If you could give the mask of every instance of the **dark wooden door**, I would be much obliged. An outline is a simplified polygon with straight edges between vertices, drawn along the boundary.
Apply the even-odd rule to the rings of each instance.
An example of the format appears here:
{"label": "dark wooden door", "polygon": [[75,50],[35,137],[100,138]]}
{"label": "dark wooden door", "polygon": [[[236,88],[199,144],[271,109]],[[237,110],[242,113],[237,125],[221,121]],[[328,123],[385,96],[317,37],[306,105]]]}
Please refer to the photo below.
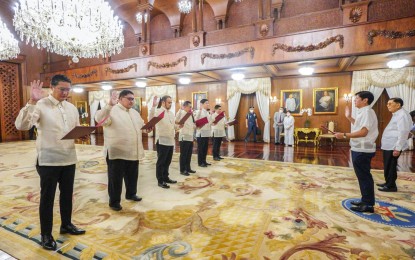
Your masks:
{"label": "dark wooden door", "polygon": [[381,140],[384,130],[391,119],[392,118],[392,114],[388,111],[387,107],[387,103],[390,97],[388,95],[386,91],[387,90],[384,90],[379,98],[374,105],[373,108],[377,116],[378,120],[378,127],[379,133],[378,137],[376,141],[376,144],[379,148],[381,145]]}
{"label": "dark wooden door", "polygon": [[[235,126],[235,136],[236,140],[243,140],[245,136],[247,133],[246,123],[245,122],[247,113],[249,112],[249,107],[253,106],[258,119],[258,123],[259,127],[263,133],[264,122],[263,121],[257,104],[256,95],[255,93],[251,94],[242,94],[236,117],[239,123],[238,124],[236,128]],[[256,136],[258,141],[262,140],[262,135],[260,136]],[[252,140],[252,136],[251,134],[251,138]]]}

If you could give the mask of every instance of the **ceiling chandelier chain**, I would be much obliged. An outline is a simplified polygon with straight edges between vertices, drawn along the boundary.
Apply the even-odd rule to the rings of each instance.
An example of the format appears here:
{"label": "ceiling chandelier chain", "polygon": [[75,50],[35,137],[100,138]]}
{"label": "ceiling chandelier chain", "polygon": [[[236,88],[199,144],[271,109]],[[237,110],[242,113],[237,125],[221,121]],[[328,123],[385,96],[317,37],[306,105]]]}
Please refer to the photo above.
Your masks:
{"label": "ceiling chandelier chain", "polygon": [[12,33],[11,33],[3,22],[1,18],[0,19],[0,60],[8,60],[17,57],[17,56],[20,52],[19,45],[18,47],[18,42],[14,37]]}
{"label": "ceiling chandelier chain", "polygon": [[178,8],[180,12],[186,14],[190,13],[192,8],[192,4],[191,0],[179,0],[178,4]]}
{"label": "ceiling chandelier chain", "polygon": [[123,29],[120,21],[111,8],[108,3],[103,0],[55,0],[51,1],[35,0],[20,0],[16,4],[13,22],[16,30],[19,34],[22,41],[26,40],[26,44],[36,45],[39,49],[44,48],[51,52],[66,56],[72,56],[74,62],[79,61],[78,57],[85,58],[96,58],[100,56],[106,57],[120,52],[124,45]]}

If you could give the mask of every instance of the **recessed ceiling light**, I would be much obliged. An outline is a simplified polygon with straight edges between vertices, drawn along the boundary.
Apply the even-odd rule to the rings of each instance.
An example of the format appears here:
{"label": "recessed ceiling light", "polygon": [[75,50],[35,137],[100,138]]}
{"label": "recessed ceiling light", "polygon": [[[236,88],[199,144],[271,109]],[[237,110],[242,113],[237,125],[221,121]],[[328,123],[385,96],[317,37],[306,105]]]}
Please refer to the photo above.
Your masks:
{"label": "recessed ceiling light", "polygon": [[301,75],[312,75],[314,72],[314,68],[313,68],[309,66],[304,66],[302,67],[298,70]]}
{"label": "recessed ceiling light", "polygon": [[145,88],[147,86],[147,82],[145,80],[141,79],[139,80],[137,80],[135,84],[137,87],[141,88]]}
{"label": "recessed ceiling light", "polygon": [[180,77],[179,79],[179,83],[182,84],[187,85],[188,83],[189,85],[191,81],[190,77]]}
{"label": "recessed ceiling light", "polygon": [[84,89],[80,87],[74,87],[73,90],[75,93],[80,93],[84,92]]}
{"label": "recessed ceiling light", "polygon": [[232,73],[232,76],[231,74],[232,79],[236,81],[243,80],[245,77],[244,73],[243,73],[239,71],[240,72],[236,72]]}
{"label": "recessed ceiling light", "polygon": [[392,69],[396,69],[405,67],[408,63],[409,65],[409,60],[405,59],[394,59],[396,60],[392,60],[388,62],[387,61],[387,66]]}
{"label": "recessed ceiling light", "polygon": [[111,90],[113,87],[110,85],[102,85],[101,89],[102,88],[104,90]]}

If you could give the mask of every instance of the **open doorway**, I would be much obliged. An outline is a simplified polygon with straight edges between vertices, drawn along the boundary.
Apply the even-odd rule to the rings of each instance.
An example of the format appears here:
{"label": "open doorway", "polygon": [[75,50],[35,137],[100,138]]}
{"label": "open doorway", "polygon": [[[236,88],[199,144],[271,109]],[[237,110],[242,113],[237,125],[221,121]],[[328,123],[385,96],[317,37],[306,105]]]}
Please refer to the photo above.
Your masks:
{"label": "open doorway", "polygon": [[[248,130],[246,127],[245,119],[249,111],[249,107],[253,106],[254,108],[254,112],[257,116],[258,125],[261,130],[261,135],[257,136],[257,141],[263,141],[263,137],[264,123],[260,114],[260,112],[258,106],[256,97],[256,93],[251,93],[253,94],[242,94],[241,97],[240,102],[236,116],[236,118],[239,122],[235,128],[235,139],[238,140],[244,140],[245,136],[246,135]],[[252,140],[252,136],[251,134],[251,138]]]}

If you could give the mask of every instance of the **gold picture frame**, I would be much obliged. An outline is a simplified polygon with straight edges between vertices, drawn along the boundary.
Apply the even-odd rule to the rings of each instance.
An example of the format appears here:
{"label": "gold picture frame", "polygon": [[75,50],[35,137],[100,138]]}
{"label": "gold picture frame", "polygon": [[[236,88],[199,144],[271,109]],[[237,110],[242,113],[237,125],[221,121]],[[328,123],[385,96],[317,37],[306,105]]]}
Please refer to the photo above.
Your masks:
{"label": "gold picture frame", "polygon": [[78,111],[80,117],[81,116],[83,115],[81,114],[88,113],[88,110],[87,101],[76,101],[75,105]]}
{"label": "gold picture frame", "polygon": [[[302,89],[291,89],[289,90],[281,90],[281,107],[285,107],[285,110],[290,111],[293,116],[301,116],[300,112],[302,108],[303,99],[302,94]],[[287,103],[288,100],[288,105]]]}
{"label": "gold picture frame", "polygon": [[134,100],[134,104],[132,108],[137,111],[137,112],[141,114],[141,108],[142,106],[141,101],[141,97],[135,97]]}
{"label": "gold picture frame", "polygon": [[200,105],[200,100],[204,99],[208,99],[208,95],[207,92],[192,92],[192,106],[194,110],[198,110]]}
{"label": "gold picture frame", "polygon": [[314,114],[337,114],[338,102],[338,87],[334,87],[330,88],[314,88],[313,91],[313,104]]}

